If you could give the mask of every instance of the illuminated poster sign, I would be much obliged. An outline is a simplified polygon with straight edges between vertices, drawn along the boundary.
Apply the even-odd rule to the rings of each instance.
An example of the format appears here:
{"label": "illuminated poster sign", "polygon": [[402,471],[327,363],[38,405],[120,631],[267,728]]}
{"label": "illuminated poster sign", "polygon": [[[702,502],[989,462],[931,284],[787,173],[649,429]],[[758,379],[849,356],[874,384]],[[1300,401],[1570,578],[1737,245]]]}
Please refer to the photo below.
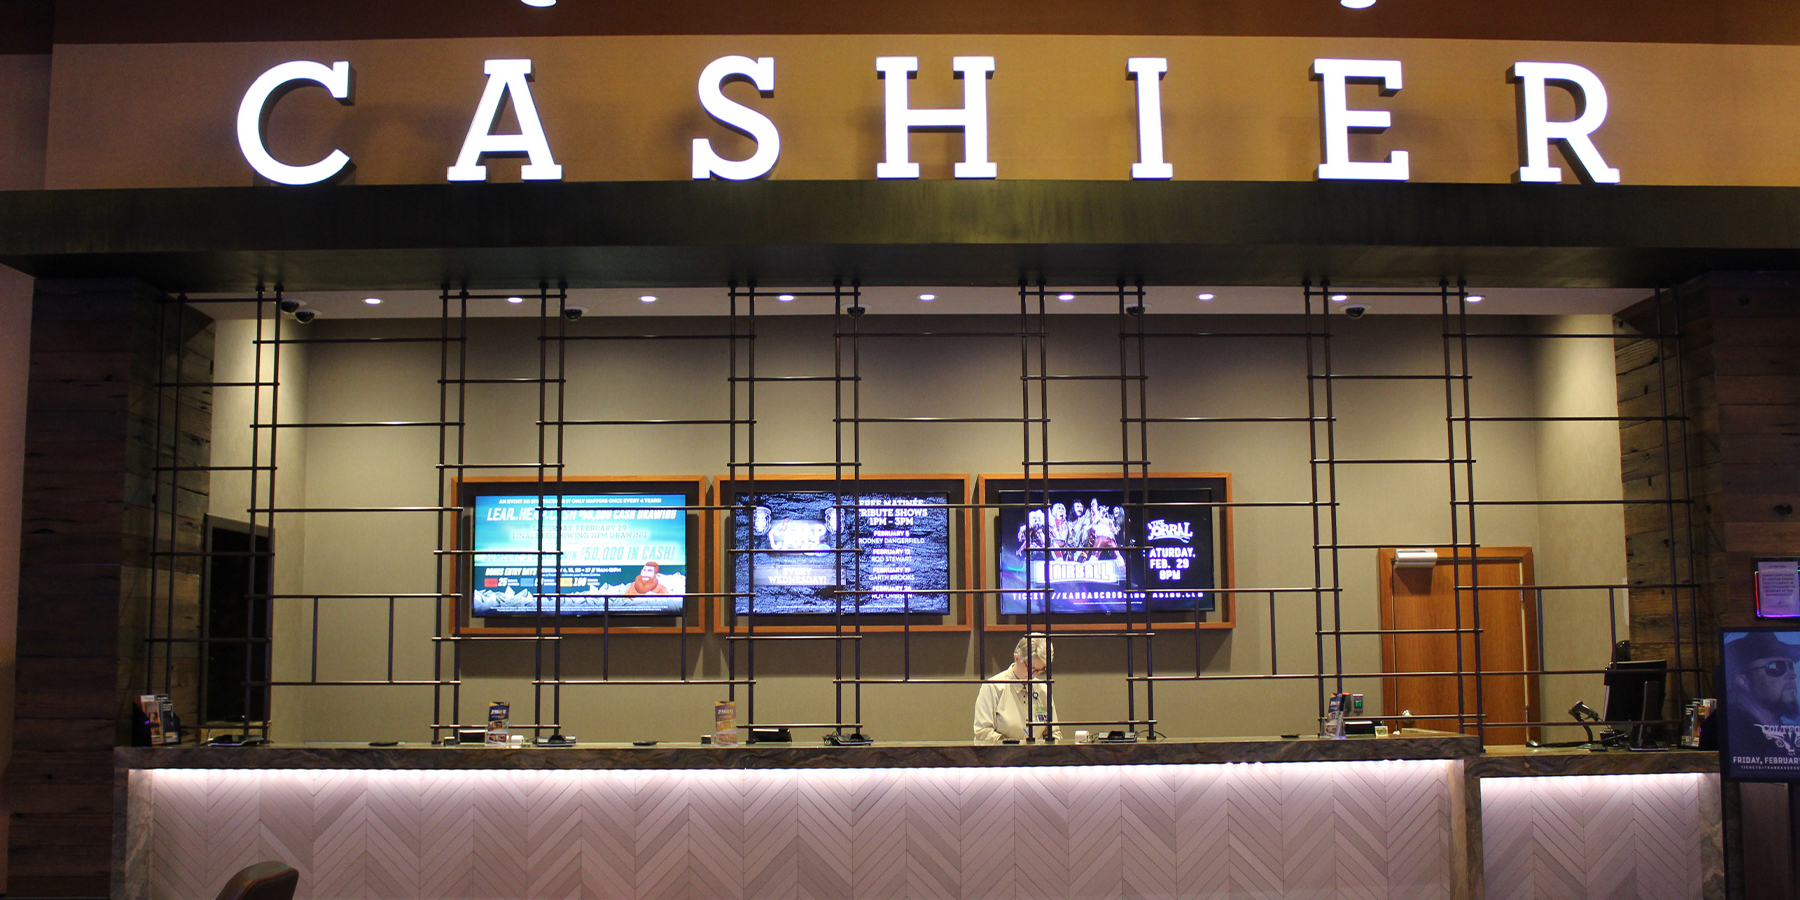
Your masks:
{"label": "illuminated poster sign", "polygon": [[[1520,182],[1560,182],[1564,172],[1551,162],[1550,146],[1557,143],[1577,176],[1592,183],[1618,184],[1621,171],[1607,163],[1594,139],[1609,111],[1607,88],[1592,70],[1570,62],[1516,61],[1492,88],[1516,94],[1518,161],[1515,177]],[[956,55],[948,69],[961,82],[962,104],[954,107],[914,106],[912,84],[921,74],[920,56],[875,56],[869,90],[880,80],[883,153],[871,172],[878,179],[920,179],[921,165],[912,159],[911,142],[916,131],[950,131],[962,136],[962,158],[953,165],[956,179],[992,179],[1004,176],[990,152],[989,81],[1005,77],[993,55]],[[1413,175],[1410,151],[1394,148],[1382,159],[1357,159],[1352,134],[1378,134],[1394,128],[1395,105],[1403,105],[1404,65],[1401,60],[1322,57],[1312,60],[1311,77],[1318,82],[1318,126],[1322,150],[1315,177],[1324,180],[1408,181]],[[444,172],[447,181],[487,181],[490,156],[523,156],[520,179],[557,181],[564,177],[533,93],[532,59],[503,58],[484,60],[485,86],[454,161]],[[783,150],[779,123],[764,112],[726,96],[723,86],[735,80],[749,81],[763,99],[776,92],[778,57],[731,56],[716,58],[698,73],[697,104],[715,123],[747,137],[756,149],[739,160],[720,154],[709,139],[696,136],[690,145],[693,179],[750,180],[771,175]],[[241,155],[258,174],[281,185],[315,184],[339,177],[353,164],[349,155],[336,148],[312,163],[280,161],[269,149],[268,122],[281,97],[300,88],[322,87],[342,105],[355,104],[352,62],[286,61],[261,73],[244,94],[237,110],[236,133]],[[1124,79],[1135,82],[1135,92],[1120,92],[1121,107],[1135,102],[1138,160],[1128,166],[1131,179],[1173,179],[1176,170],[1166,157],[1162,84],[1175,76],[1167,57],[1126,57],[1121,70]],[[1352,106],[1352,84],[1375,84],[1391,108]],[[1552,116],[1552,93],[1564,93],[1578,109],[1573,119]],[[510,107],[518,124],[516,133],[496,133],[504,109]]]}

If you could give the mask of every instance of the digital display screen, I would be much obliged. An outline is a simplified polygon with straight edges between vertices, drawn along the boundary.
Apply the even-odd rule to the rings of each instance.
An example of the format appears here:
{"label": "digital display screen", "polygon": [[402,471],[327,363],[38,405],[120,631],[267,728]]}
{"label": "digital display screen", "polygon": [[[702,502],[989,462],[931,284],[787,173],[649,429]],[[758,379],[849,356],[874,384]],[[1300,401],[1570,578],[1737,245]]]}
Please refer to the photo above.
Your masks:
{"label": "digital display screen", "polygon": [[1111,613],[1213,610],[1215,577],[1212,507],[1173,505],[1211,502],[1211,491],[1203,489],[1150,489],[1145,506],[1133,507],[1124,490],[1054,489],[1047,491],[1001,490],[995,498],[1002,506],[997,515],[998,570],[1001,592],[998,611],[1004,615],[1042,614],[1047,609],[1055,613]]}
{"label": "digital display screen", "polygon": [[1796,664],[1800,659],[1800,629],[1761,628],[1757,629],[1720,629],[1723,642],[1721,661],[1724,689],[1724,743],[1721,757],[1724,776],[1729,780],[1800,782],[1800,683],[1797,679]]}
{"label": "digital display screen", "polygon": [[[841,600],[844,613],[948,615],[949,605],[949,590],[950,521],[947,492],[864,492],[858,495],[822,491],[766,492],[736,500],[732,547],[754,551],[731,554],[736,586],[735,610],[740,615],[750,613],[753,600],[755,614],[836,614]],[[838,594],[840,584],[845,591],[869,591],[861,594]]]}
{"label": "digital display screen", "polygon": [[682,494],[573,494],[541,496],[534,493],[477,495],[473,500],[471,613],[475,616],[555,614],[570,615],[627,614],[682,615],[688,575],[688,500]]}

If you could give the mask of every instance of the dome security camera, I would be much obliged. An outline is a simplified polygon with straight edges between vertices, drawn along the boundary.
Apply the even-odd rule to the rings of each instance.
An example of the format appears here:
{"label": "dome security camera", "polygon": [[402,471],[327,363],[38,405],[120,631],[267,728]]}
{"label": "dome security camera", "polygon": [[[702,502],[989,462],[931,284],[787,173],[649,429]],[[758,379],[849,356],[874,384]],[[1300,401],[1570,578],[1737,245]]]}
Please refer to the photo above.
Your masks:
{"label": "dome security camera", "polygon": [[305,324],[312,322],[318,315],[316,310],[305,308],[299,308],[293,314],[295,319],[298,323]]}
{"label": "dome security camera", "polygon": [[293,314],[300,310],[303,304],[301,300],[290,298],[283,298],[278,301],[278,307],[281,312]]}
{"label": "dome security camera", "polygon": [[1358,304],[1344,307],[1344,314],[1351,319],[1359,319],[1370,313],[1371,309],[1370,306]]}
{"label": "dome security camera", "polygon": [[587,308],[579,306],[569,306],[562,309],[562,316],[569,321],[576,321],[582,318],[587,312]]}

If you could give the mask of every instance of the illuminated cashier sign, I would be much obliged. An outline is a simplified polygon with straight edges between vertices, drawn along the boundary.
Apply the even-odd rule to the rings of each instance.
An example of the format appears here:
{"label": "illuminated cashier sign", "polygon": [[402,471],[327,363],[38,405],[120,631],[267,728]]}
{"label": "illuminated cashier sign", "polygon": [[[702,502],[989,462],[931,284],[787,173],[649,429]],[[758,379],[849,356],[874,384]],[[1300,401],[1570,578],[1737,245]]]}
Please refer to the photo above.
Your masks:
{"label": "illuminated cashier sign", "polygon": [[[1620,172],[1607,164],[1593,138],[1607,118],[1608,97],[1601,79],[1586,67],[1568,63],[1519,61],[1508,70],[1506,79],[1516,86],[1520,155],[1516,178],[1522,182],[1559,183],[1563,171],[1550,162],[1549,145],[1557,142],[1579,177],[1591,183],[1618,184]],[[910,137],[915,130],[956,131],[963,135],[963,159],[953,166],[957,179],[994,179],[1002,173],[989,155],[988,80],[1000,76],[993,56],[954,56],[949,69],[964,83],[960,108],[914,108],[908,86],[920,69],[918,56],[876,57],[872,73],[883,82],[885,156],[872,173],[880,179],[917,179],[921,167],[910,159]],[[447,181],[487,181],[486,157],[525,156],[521,180],[558,181],[563,177],[533,98],[530,59],[486,59],[486,84],[454,163],[446,169]],[[1396,149],[1380,160],[1352,158],[1351,133],[1381,133],[1392,126],[1390,110],[1351,107],[1349,84],[1375,84],[1384,98],[1396,98],[1404,89],[1404,67],[1400,60],[1321,58],[1314,60],[1310,76],[1319,82],[1323,157],[1315,173],[1322,180],[1407,181],[1411,170],[1408,151]],[[769,176],[780,157],[781,143],[778,125],[763,113],[725,96],[722,86],[737,79],[751,82],[762,97],[772,96],[777,84],[777,59],[725,56],[706,65],[697,78],[697,101],[714,121],[753,140],[757,150],[741,161],[720,156],[705,137],[691,141],[693,179],[749,180]],[[276,183],[298,185],[328,181],[346,170],[352,159],[339,149],[311,163],[293,164],[275,159],[267,149],[265,132],[271,108],[286,92],[316,84],[344,105],[354,104],[354,76],[349,60],[331,62],[291,61],[272,67],[254,81],[239,103],[236,132],[243,156],[256,172]],[[1123,77],[1136,82],[1138,160],[1129,169],[1134,179],[1170,179],[1175,171],[1165,157],[1160,80],[1171,75],[1166,57],[1135,57],[1124,60]],[[1548,95],[1553,90],[1569,92],[1579,112],[1573,119],[1551,120]],[[518,123],[518,133],[494,133],[508,101]]]}

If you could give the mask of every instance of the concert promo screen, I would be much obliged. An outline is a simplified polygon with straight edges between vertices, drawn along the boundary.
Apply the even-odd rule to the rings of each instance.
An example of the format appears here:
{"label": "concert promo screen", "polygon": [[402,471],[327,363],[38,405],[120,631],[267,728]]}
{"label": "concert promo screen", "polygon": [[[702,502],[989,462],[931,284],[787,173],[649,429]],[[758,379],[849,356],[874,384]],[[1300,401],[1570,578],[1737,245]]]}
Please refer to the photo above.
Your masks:
{"label": "concert promo screen", "polygon": [[570,494],[544,497],[534,493],[479,495],[473,501],[472,615],[481,616],[528,614],[598,615],[603,613],[681,615],[688,582],[687,498],[679,494]]}
{"label": "concert promo screen", "polygon": [[835,614],[839,608],[838,588],[869,593],[841,595],[844,613],[946,615],[949,611],[949,595],[950,577],[949,494],[942,492],[866,491],[858,495],[819,491],[784,491],[742,496],[736,500],[732,547],[755,551],[730,554],[737,592],[752,595],[735,597],[735,612],[759,614]]}
{"label": "concert promo screen", "polygon": [[1215,586],[1212,507],[1178,505],[1211,501],[1209,489],[1150,489],[1145,506],[1133,507],[1123,490],[1055,489],[1030,491],[1002,490],[995,498],[1003,505],[996,516],[1001,615],[1043,614],[1047,598],[1050,613],[1107,613],[1212,610],[1215,602],[1209,590]]}
{"label": "concert promo screen", "polygon": [[1722,645],[1720,672],[1723,689],[1724,737],[1721,758],[1723,773],[1728,780],[1788,782],[1800,782],[1800,674],[1795,669],[1800,660],[1800,628],[1744,628],[1721,629]]}

